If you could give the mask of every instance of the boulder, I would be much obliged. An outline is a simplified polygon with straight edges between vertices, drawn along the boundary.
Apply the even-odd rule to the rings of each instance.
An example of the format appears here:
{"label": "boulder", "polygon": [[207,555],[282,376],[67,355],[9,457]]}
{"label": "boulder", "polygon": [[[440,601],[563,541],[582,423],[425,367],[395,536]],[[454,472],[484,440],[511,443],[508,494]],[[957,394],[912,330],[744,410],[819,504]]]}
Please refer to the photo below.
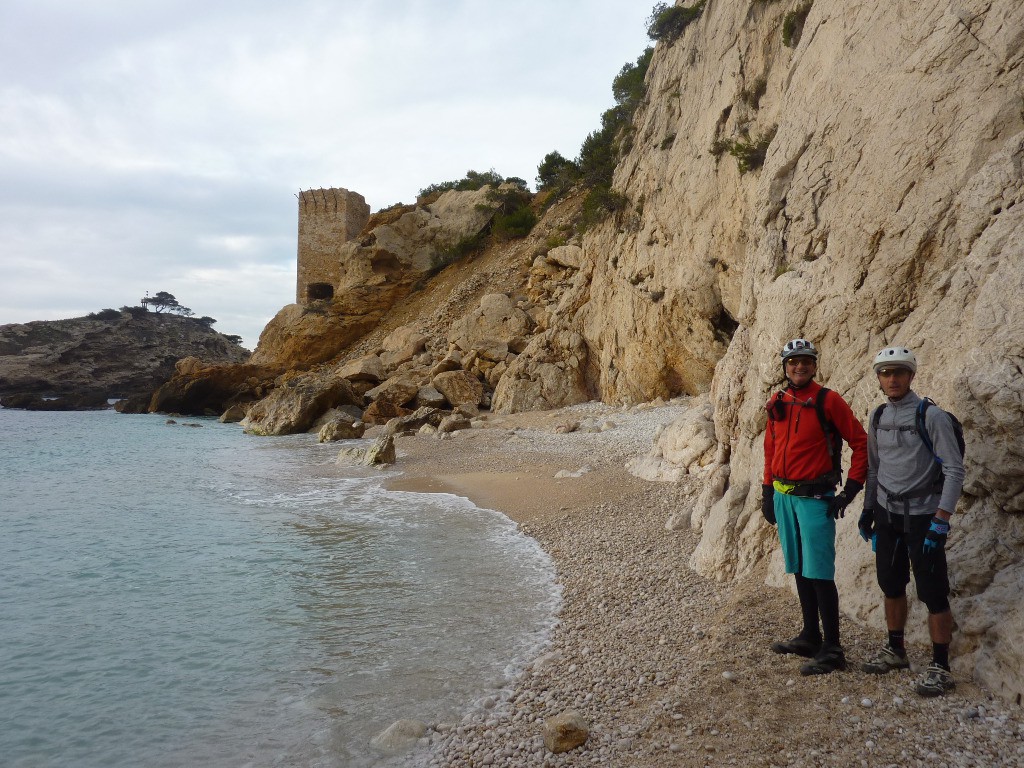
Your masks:
{"label": "boulder", "polygon": [[392,370],[401,365],[411,361],[421,353],[425,348],[427,337],[418,331],[412,326],[402,326],[388,335],[383,342],[383,351],[380,358],[385,369]]}
{"label": "boulder", "polygon": [[348,439],[357,439],[362,437],[365,431],[366,427],[362,421],[354,420],[350,418],[341,417],[328,422],[321,427],[318,434],[318,442],[322,443]]}
{"label": "boulder", "polygon": [[369,424],[385,424],[393,418],[411,415],[411,411],[386,401],[374,401],[363,413],[363,421]]}
{"label": "boulder", "polygon": [[226,409],[219,418],[220,423],[237,423],[242,421],[246,417],[248,409],[248,405],[238,404],[234,404]]}
{"label": "boulder", "polygon": [[254,365],[212,365],[177,374],[154,392],[149,405],[149,412],[175,413],[218,416],[234,403],[259,399],[274,387],[275,378],[283,371],[279,368]]}
{"label": "boulder", "polygon": [[543,726],[543,736],[545,747],[551,752],[556,754],[570,751],[584,744],[589,736],[589,724],[579,713],[572,710],[568,710],[560,714],[546,719]]}
{"label": "boulder", "polygon": [[114,404],[114,408],[117,412],[125,414],[141,414],[148,413],[150,400],[153,394],[150,391],[145,393],[133,394],[124,399],[118,401]]}
{"label": "boulder", "polygon": [[534,336],[525,349],[508,367],[494,391],[491,409],[498,413],[510,413],[532,410],[548,410],[585,402],[590,399],[585,373],[588,357],[587,348],[581,335],[572,331],[561,331],[553,329]]}
{"label": "boulder", "polygon": [[550,264],[565,268],[579,269],[583,261],[583,249],[575,245],[566,245],[553,248],[546,253],[544,259]]}
{"label": "boulder", "polygon": [[415,434],[423,425],[428,424],[436,428],[441,424],[446,415],[443,411],[436,408],[426,407],[421,407],[411,414],[393,418],[386,423],[384,430],[384,435],[405,434]]}
{"label": "boulder", "polygon": [[441,393],[450,404],[455,407],[464,404],[478,405],[482,402],[484,391],[483,385],[475,376],[468,372],[460,370],[441,373],[434,377],[431,383],[434,388]]}
{"label": "boulder", "polygon": [[390,464],[396,463],[396,454],[393,435],[382,435],[367,449],[363,464],[367,466]]}
{"label": "boulder", "polygon": [[416,720],[403,719],[397,721],[370,740],[371,747],[379,752],[389,755],[397,755],[407,751],[416,745],[417,741],[428,733],[428,728],[426,724]]}
{"label": "boulder", "polygon": [[431,378],[441,373],[461,369],[463,366],[463,360],[461,352],[453,347],[442,360],[438,361],[430,371]]}
{"label": "boulder", "polygon": [[456,431],[466,430],[472,428],[472,422],[464,415],[460,413],[453,413],[443,418],[437,427],[437,432],[444,434]]}
{"label": "boulder", "polygon": [[353,404],[356,398],[347,380],[331,376],[306,375],[293,378],[277,388],[267,397],[251,405],[242,423],[247,433],[261,435],[283,435],[307,431],[322,413],[341,404]]}
{"label": "boulder", "polygon": [[517,307],[509,296],[502,294],[487,294],[481,298],[479,307],[452,325],[448,335],[449,342],[464,351],[477,350],[488,350],[488,358],[495,361],[503,360],[509,348],[520,350],[525,346],[525,339],[532,333],[533,321],[527,313]]}
{"label": "boulder", "polygon": [[336,369],[336,375],[351,382],[360,381],[368,381],[377,384],[383,381],[386,377],[384,365],[378,355],[367,355],[343,364]]}
{"label": "boulder", "polygon": [[365,396],[376,402],[382,402],[398,406],[402,406],[411,401],[418,395],[422,383],[418,379],[404,376],[395,376],[385,381],[367,392]]}
{"label": "boulder", "polygon": [[445,396],[439,392],[436,388],[431,385],[421,387],[416,396],[416,404],[420,407],[441,408],[448,404]]}
{"label": "boulder", "polygon": [[627,464],[627,469],[634,475],[650,481],[678,482],[684,475],[696,473],[713,464],[718,457],[719,450],[713,418],[714,410],[707,395],[694,399],[689,409],[679,418],[657,432],[652,450],[646,455],[638,457]]}

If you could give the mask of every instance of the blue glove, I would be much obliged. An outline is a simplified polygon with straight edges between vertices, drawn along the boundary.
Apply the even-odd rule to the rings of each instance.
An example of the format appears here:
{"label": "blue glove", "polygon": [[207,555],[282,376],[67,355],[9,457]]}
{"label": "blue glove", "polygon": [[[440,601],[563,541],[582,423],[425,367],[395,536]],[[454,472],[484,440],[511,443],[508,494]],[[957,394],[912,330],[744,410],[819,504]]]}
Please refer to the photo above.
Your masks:
{"label": "blue glove", "polygon": [[858,527],[860,535],[865,542],[871,541],[874,537],[874,520],[873,509],[869,508],[865,508],[861,514],[858,523]]}
{"label": "blue glove", "polygon": [[949,522],[935,516],[932,520],[923,544],[923,551],[924,555],[929,556],[934,555],[943,550],[951,526]]}

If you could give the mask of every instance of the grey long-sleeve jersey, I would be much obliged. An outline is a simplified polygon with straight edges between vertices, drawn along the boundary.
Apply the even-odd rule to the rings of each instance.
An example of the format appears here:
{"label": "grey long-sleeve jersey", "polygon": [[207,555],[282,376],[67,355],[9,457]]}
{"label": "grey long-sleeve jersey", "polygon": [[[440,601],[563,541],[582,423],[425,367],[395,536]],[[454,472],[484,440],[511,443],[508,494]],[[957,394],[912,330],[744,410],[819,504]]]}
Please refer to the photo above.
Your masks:
{"label": "grey long-sleeve jersey", "polygon": [[[877,505],[900,515],[904,510],[903,502],[888,503],[885,488],[895,494],[915,493],[933,487],[936,476],[936,462],[917,432],[881,428],[905,426],[915,427],[916,411],[921,399],[915,392],[911,391],[899,401],[886,401],[877,431],[870,422],[868,432],[868,455],[869,465],[866,486],[866,506],[873,506],[873,499],[877,498]],[[934,493],[909,500],[909,513],[918,515],[933,514],[938,508],[953,513],[962,490],[965,472],[950,417],[938,407],[929,407],[925,415],[925,426],[938,457],[942,459],[941,471],[945,475],[941,495]]]}

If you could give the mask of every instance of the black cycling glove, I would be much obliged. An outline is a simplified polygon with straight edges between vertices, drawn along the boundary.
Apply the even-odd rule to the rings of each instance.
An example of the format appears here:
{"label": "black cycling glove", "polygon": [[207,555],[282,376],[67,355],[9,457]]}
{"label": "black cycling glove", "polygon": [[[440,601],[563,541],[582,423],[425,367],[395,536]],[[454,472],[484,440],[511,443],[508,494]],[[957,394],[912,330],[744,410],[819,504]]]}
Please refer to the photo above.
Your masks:
{"label": "black cycling glove", "polygon": [[774,487],[770,484],[762,485],[762,513],[767,522],[772,525],[776,525],[776,519],[774,507]]}

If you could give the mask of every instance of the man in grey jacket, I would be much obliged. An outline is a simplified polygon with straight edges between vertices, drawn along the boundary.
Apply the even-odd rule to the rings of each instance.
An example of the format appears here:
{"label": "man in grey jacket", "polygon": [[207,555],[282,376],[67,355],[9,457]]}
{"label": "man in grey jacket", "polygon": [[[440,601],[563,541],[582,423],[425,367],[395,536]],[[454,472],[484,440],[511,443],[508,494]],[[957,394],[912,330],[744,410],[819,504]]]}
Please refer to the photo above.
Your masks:
{"label": "man in grey jacket", "polygon": [[919,599],[927,606],[929,631],[933,648],[933,660],[916,684],[921,696],[940,696],[956,687],[948,664],[953,621],[948,598],[950,590],[944,546],[950,529],[950,519],[960,496],[965,473],[960,449],[950,415],[936,407],[923,407],[923,420],[928,442],[917,432],[923,400],[910,388],[918,367],[914,353],[904,347],[886,347],[875,358],[873,367],[887,400],[880,412],[872,415],[868,433],[868,467],[865,508],[858,525],[863,538],[875,542],[877,579],[883,592],[888,641],[878,654],[862,666],[865,672],[880,674],[910,667],[903,636],[908,614],[906,591],[912,567]]}

